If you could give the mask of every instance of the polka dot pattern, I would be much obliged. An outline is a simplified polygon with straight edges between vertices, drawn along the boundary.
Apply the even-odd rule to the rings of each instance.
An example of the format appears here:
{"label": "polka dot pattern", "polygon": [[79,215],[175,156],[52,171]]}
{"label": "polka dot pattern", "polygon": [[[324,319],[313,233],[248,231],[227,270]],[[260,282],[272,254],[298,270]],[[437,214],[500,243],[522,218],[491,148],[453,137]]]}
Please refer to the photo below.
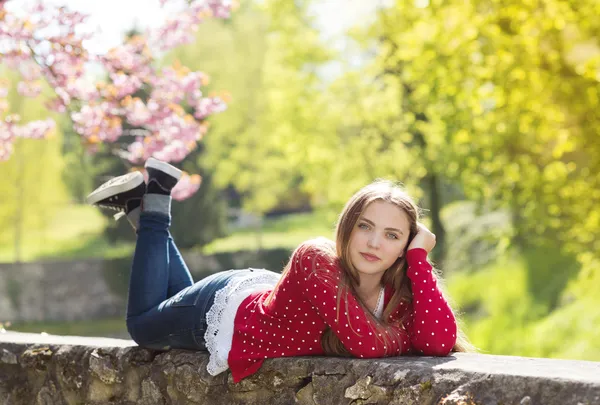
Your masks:
{"label": "polka dot pattern", "polygon": [[407,260],[408,266],[407,275],[411,281],[413,296],[412,308],[409,305],[410,316],[405,323],[406,328],[411,338],[411,345],[414,352],[430,356],[445,356],[449,354],[456,341],[457,324],[453,312],[439,289],[431,266],[427,261],[427,254],[425,249],[412,249],[407,252]]}
{"label": "polka dot pattern", "polygon": [[[321,335],[327,327],[331,328],[352,355],[359,358],[371,358],[398,355],[415,352],[430,355],[446,355],[454,345],[456,326],[452,312],[438,290],[424,251],[420,252],[416,249],[409,251],[407,258],[414,295],[413,304],[401,303],[389,319],[390,323],[384,328],[378,327],[362,309],[353,295],[343,291],[338,304],[338,288],[341,270],[336,262],[331,262],[319,243],[308,241],[301,245],[292,256],[290,269],[278,284],[268,305],[264,303],[270,291],[251,294],[241,304],[236,315],[233,339],[228,361],[235,382],[256,372],[266,358],[324,354],[321,345]],[[387,287],[384,301],[386,305],[394,291]],[[397,320],[405,318],[403,325]]]}

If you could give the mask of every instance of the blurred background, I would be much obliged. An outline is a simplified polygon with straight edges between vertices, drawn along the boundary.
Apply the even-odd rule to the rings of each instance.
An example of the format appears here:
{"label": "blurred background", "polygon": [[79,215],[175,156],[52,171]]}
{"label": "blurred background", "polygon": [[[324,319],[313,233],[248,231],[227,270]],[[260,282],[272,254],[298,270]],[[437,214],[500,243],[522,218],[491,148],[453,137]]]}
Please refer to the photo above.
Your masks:
{"label": "blurred background", "polygon": [[[183,160],[172,159],[200,186],[173,204],[173,233],[196,279],[228,268],[261,267],[279,271],[297,244],[314,236],[332,237],[336,217],[346,200],[361,187],[379,177],[401,181],[423,209],[424,221],[439,238],[433,257],[444,278],[447,291],[469,338],[484,353],[600,361],[600,18],[600,3],[595,0],[566,1],[558,0],[397,0],[242,0],[232,5],[231,14],[217,19],[215,9],[191,32],[189,41],[153,53],[152,63],[157,69],[172,66],[178,71],[202,71],[204,94],[216,94],[228,108],[208,117],[196,115],[206,133],[189,147]],[[130,147],[140,134],[126,132],[112,140],[83,133],[73,112],[84,112],[85,100],[51,112],[45,105],[56,96],[56,82],[41,80],[42,92],[28,98],[20,87],[24,73],[0,58],[0,74],[6,89],[0,138],[11,139],[10,152],[0,164],[0,331],[127,337],[123,317],[128,274],[136,237],[127,223],[84,203],[86,195],[107,179],[140,166]],[[52,0],[43,3],[64,6],[90,16],[81,26],[91,34],[81,45],[89,54],[104,55],[132,38],[160,26],[176,12],[157,0],[88,2]],[[8,30],[10,17],[28,8],[30,1],[2,1],[0,52],[9,57],[10,42],[19,39]],[[57,126],[40,140],[8,133],[17,113],[22,123],[52,118]],[[86,64],[83,79],[94,83],[114,80],[98,62]],[[119,124],[130,129],[141,126],[124,118]],[[178,13],[196,2],[182,2]]]}

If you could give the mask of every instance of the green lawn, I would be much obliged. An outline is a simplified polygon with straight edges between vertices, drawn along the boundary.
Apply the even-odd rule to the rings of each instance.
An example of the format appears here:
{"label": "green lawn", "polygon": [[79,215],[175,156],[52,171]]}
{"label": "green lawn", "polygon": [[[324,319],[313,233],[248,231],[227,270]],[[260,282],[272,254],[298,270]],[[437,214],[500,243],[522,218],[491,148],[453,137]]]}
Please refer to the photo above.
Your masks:
{"label": "green lawn", "polygon": [[[122,242],[117,245],[109,244],[102,234],[107,220],[96,208],[85,205],[71,205],[58,211],[45,230],[26,230],[22,240],[21,253],[21,261],[31,261],[48,259],[55,260],[64,260],[95,257],[122,257],[132,254],[135,243]],[[256,228],[236,229],[231,235],[216,240],[203,248],[202,252],[206,254],[244,250],[256,250],[259,246],[264,249],[283,247],[292,249],[304,240],[319,236],[333,237],[335,218],[326,212],[314,212],[312,213],[293,214],[273,219],[266,219],[259,233]],[[14,241],[9,233],[2,242],[0,249],[0,262],[13,262],[15,258]]]}
{"label": "green lawn", "polygon": [[[67,259],[97,257],[117,257],[129,254],[133,249],[133,243],[121,243],[117,246],[111,245],[102,237],[102,231],[106,225],[106,218],[102,216],[98,209],[91,206],[74,204],[65,207],[58,211],[45,229],[29,230],[24,230],[21,248],[21,261],[32,261],[44,259]],[[0,262],[15,262],[15,254],[14,239],[6,235],[0,247]]]}
{"label": "green lawn", "polygon": [[310,213],[292,214],[273,219],[265,219],[260,233],[256,228],[239,229],[227,237],[218,239],[203,247],[202,252],[206,254],[244,250],[256,250],[259,246],[263,249],[278,248],[287,248],[292,249],[305,240],[320,236],[333,237],[335,225],[335,218],[323,211]]}
{"label": "green lawn", "polygon": [[23,324],[3,325],[8,330],[31,333],[46,333],[54,335],[94,336],[103,337],[117,337],[128,338],[127,331],[124,318],[111,318],[102,320],[63,322],[35,322]]}
{"label": "green lawn", "polygon": [[[544,294],[544,287],[548,287],[566,271],[566,266],[558,265],[553,268],[555,275],[546,277],[538,275],[548,267],[538,252],[527,251],[520,254],[514,251],[473,272],[456,273],[447,278],[448,291],[456,309],[461,313],[467,335],[473,344],[484,353],[523,356],[600,361],[600,308],[600,302],[596,296],[578,296],[569,292],[568,288],[556,288],[552,294]],[[527,265],[526,256],[538,255],[533,268]],[[556,252],[546,252],[546,256],[557,256]]]}

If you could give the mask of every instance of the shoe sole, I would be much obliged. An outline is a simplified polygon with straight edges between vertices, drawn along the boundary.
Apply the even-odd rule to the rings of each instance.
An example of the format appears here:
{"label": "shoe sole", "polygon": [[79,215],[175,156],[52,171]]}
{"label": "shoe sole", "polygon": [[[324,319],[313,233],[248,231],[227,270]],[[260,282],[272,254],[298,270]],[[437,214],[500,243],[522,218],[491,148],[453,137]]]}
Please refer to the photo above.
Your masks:
{"label": "shoe sole", "polygon": [[137,187],[144,182],[144,175],[140,172],[131,172],[131,173],[113,178],[102,185],[88,196],[86,200],[88,204],[94,204],[105,199],[113,196],[117,194],[131,190]]}
{"label": "shoe sole", "polygon": [[145,162],[145,168],[152,168],[161,171],[178,180],[182,177],[182,171],[171,165],[167,163],[151,157]]}

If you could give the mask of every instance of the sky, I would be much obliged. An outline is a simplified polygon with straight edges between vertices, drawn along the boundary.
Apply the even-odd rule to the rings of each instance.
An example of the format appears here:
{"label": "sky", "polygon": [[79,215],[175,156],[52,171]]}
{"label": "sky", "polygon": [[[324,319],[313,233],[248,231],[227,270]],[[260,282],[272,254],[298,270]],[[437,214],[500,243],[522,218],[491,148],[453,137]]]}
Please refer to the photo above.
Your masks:
{"label": "sky", "polygon": [[[141,29],[159,26],[175,8],[165,9],[161,7],[158,0],[44,0],[45,4],[65,5],[70,9],[79,11],[90,16],[86,24],[85,30],[95,33],[92,40],[84,44],[92,53],[102,53],[121,42],[124,32],[136,25]],[[367,19],[380,4],[387,0],[317,0],[314,9],[318,24],[324,36],[331,39],[340,38],[345,29]],[[13,0],[8,3],[11,9],[22,7],[35,1],[31,0]]]}
{"label": "sky", "polygon": [[[93,33],[92,40],[84,41],[83,45],[93,54],[102,54],[121,43],[125,32],[135,27],[141,30],[159,27],[169,16],[174,14],[181,5],[185,4],[185,0],[170,0],[165,7],[161,7],[159,0],[43,0],[45,4],[64,6],[89,16],[83,27],[83,31]],[[315,0],[313,10],[316,23],[328,45],[339,51],[345,62],[333,61],[320,67],[319,74],[330,81],[338,77],[347,69],[346,64],[356,67],[364,63],[363,54],[348,46],[350,41],[344,36],[345,31],[352,26],[368,23],[375,15],[375,10],[379,7],[389,4],[395,0]],[[37,3],[37,0],[12,0],[7,3],[7,8],[13,10]],[[100,65],[89,62],[86,66],[86,73],[92,78],[104,73]],[[412,0],[416,2],[429,2],[429,0]],[[241,2],[251,0],[237,0]]]}

